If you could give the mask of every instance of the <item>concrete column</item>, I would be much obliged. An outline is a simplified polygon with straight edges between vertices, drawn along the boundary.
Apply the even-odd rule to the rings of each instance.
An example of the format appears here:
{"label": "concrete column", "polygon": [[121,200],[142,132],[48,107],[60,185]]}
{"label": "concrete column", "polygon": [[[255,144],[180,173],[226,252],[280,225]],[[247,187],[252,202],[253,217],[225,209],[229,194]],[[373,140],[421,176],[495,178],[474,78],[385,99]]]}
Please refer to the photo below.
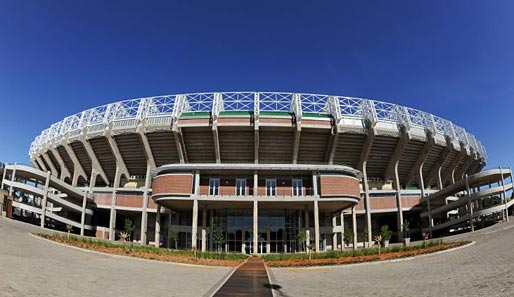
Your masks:
{"label": "concrete column", "polygon": [[253,196],[256,197],[258,196],[258,175],[257,171],[254,171],[253,184]]}
{"label": "concrete column", "polygon": [[[434,237],[433,236],[433,221],[431,211],[431,206],[430,201],[427,197],[427,201],[428,221],[430,238]],[[425,197],[425,191],[423,174],[422,170],[423,166],[424,165],[420,166],[419,177],[419,184],[422,198]]]}
{"label": "concrete column", "polygon": [[502,195],[503,193],[504,210],[504,215],[505,221],[509,221],[508,215],[507,198],[506,188],[504,182],[504,176],[503,171],[501,167],[499,167],[500,171],[501,181],[500,180],[503,191]]}
{"label": "concrete column", "polygon": [[198,214],[198,200],[196,199],[195,198],[193,202],[192,219],[192,228],[191,235],[192,245],[191,245],[193,250],[197,248],[197,234]]}
{"label": "concrete column", "polygon": [[357,248],[357,227],[356,210],[354,205],[352,208],[352,226],[354,235],[353,238],[353,250],[356,250]]}
{"label": "concrete column", "polygon": [[87,203],[87,199],[89,192],[87,189],[84,193],[83,198],[82,204],[81,219],[81,224],[80,235],[82,236],[84,235],[85,227],[86,209]]}
{"label": "concrete column", "polygon": [[[3,175],[2,174],[2,179],[0,189],[3,190],[4,186],[4,182],[7,170],[8,169],[4,168]],[[2,202],[1,200],[0,203]]]}
{"label": "concrete column", "polygon": [[305,244],[306,250],[310,243],[310,218],[308,206],[306,206],[305,209],[305,227],[306,237],[305,241],[307,242]]}
{"label": "concrete column", "polygon": [[144,189],[143,196],[143,201],[141,219],[141,244],[146,246],[147,242],[147,227],[148,215],[147,211],[148,205],[149,200],[148,202],[149,197],[148,197],[151,180],[151,166],[149,162],[147,162],[147,168],[146,172]]}
{"label": "concrete column", "polygon": [[[367,179],[367,161],[363,161],[363,186],[365,194],[365,206],[366,226],[368,230],[368,242],[372,242],[372,236],[373,232],[372,228],[371,217],[370,198],[369,193],[369,185]],[[355,233],[354,238],[358,235]]]}
{"label": "concrete column", "polygon": [[155,247],[159,248],[160,246],[160,225],[161,209],[161,205],[159,204],[157,204],[157,208],[155,226],[155,241],[154,243]]}
{"label": "concrete column", "polygon": [[[337,250],[338,246],[338,233],[333,230],[332,243],[332,249],[333,251]],[[337,227],[337,216],[335,215],[333,215],[332,220],[332,226],[333,228],[334,229]]]}
{"label": "concrete column", "polygon": [[[394,181],[396,192],[397,215],[397,223],[398,241],[402,242],[403,236],[403,214],[401,196],[401,188],[399,180],[398,167],[399,161],[396,161],[394,168],[395,172]],[[369,243],[371,246],[371,241]]]}
{"label": "concrete column", "polygon": [[214,210],[210,210],[210,224],[209,241],[209,251],[213,251],[213,240],[212,236],[213,232],[213,228],[214,224],[213,225],[214,219]]}
{"label": "concrete column", "polygon": [[269,226],[267,229],[267,233],[266,248],[266,252],[267,254],[271,253],[271,246],[270,241],[271,229]]}
{"label": "concrete column", "polygon": [[320,238],[319,223],[319,215],[318,202],[317,198],[315,198],[314,203],[314,218],[315,238],[315,252],[318,253],[320,252],[320,247],[319,242]]}
{"label": "concrete column", "polygon": [[469,184],[469,177],[466,173],[465,179],[466,183],[466,190],[467,202],[469,218],[470,223],[471,231],[474,232],[473,217],[473,206],[471,202],[471,196]]}
{"label": "concrete column", "polygon": [[437,181],[438,189],[441,190],[442,190],[443,186],[442,178],[441,176],[442,166],[440,166],[437,171]]}
{"label": "concrete column", "polygon": [[121,176],[120,169],[119,165],[116,165],[116,168],[114,181],[112,194],[111,199],[110,221],[109,224],[109,238],[111,241],[115,240],[115,236],[116,216],[116,199],[117,201],[116,195],[117,195],[116,191],[119,185],[120,180]]}
{"label": "concrete column", "polygon": [[258,204],[257,200],[254,200],[253,203],[254,204],[253,207],[253,254],[256,255],[258,254]]}
{"label": "concrete column", "polygon": [[40,218],[41,220],[40,224],[41,228],[44,228],[45,224],[46,214],[46,207],[48,192],[51,173],[50,171],[47,171],[45,183],[44,192],[43,198],[41,204],[41,208],[42,210]]}
{"label": "concrete column", "polygon": [[242,240],[241,253],[245,254],[246,252],[246,242],[245,244],[246,238],[245,233],[246,231],[244,227],[243,226],[242,235]]}
{"label": "concrete column", "polygon": [[206,228],[207,214],[207,210],[204,206],[202,213],[202,232],[201,237],[202,235],[201,250],[202,252],[206,252],[207,246],[207,232]]}
{"label": "concrete column", "polygon": [[11,198],[13,194],[13,185],[15,178],[16,173],[16,169],[17,163],[14,163],[14,164],[11,177],[11,186],[9,188],[9,194],[8,194]]}
{"label": "concrete column", "polygon": [[341,226],[341,236],[340,234],[341,240],[341,250],[344,250],[344,230],[345,232],[344,227],[344,213],[342,210],[340,214]]}

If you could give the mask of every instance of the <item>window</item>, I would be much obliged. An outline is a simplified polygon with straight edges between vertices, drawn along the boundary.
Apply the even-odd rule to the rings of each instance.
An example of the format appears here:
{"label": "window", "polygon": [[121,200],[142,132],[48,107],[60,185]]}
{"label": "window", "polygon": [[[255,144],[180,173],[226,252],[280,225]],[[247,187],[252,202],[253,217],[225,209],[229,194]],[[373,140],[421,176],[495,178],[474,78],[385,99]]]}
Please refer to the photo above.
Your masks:
{"label": "window", "polygon": [[303,196],[303,183],[302,179],[293,179],[292,182],[292,196]]}
{"label": "window", "polygon": [[276,179],[266,179],[266,196],[276,196],[276,186],[277,184]]}
{"label": "window", "polygon": [[236,179],[236,196],[246,196],[246,179]]}
{"label": "window", "polygon": [[214,196],[219,195],[219,189],[220,181],[217,177],[216,179],[210,179],[209,182],[209,195]]}

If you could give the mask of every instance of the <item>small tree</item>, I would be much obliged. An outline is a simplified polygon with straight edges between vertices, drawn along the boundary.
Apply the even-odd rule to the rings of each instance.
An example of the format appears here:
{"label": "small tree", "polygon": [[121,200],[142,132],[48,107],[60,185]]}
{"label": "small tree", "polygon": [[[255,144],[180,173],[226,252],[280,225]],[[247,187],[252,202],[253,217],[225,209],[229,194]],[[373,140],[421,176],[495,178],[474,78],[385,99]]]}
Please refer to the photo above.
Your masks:
{"label": "small tree", "polygon": [[388,225],[383,225],[381,228],[380,236],[381,234],[382,236],[383,240],[388,242],[391,239],[392,235],[392,231],[390,230]]}
{"label": "small tree", "polygon": [[378,253],[380,257],[381,251],[381,243],[383,239],[381,234],[379,234],[374,237],[374,241],[377,242],[378,248]]}
{"label": "small tree", "polygon": [[212,232],[212,239],[214,244],[215,244],[217,252],[220,252],[220,247],[225,241],[224,236],[222,230],[218,227],[214,227]]}
{"label": "small tree", "polygon": [[168,229],[168,238],[169,240],[174,242],[174,248],[177,249],[177,245],[178,237],[179,234],[178,229],[176,225],[172,225],[171,228]]}
{"label": "small tree", "polygon": [[130,237],[132,232],[133,232],[134,228],[134,226],[132,222],[129,218],[126,218],[124,224],[124,231],[126,234],[126,239],[123,241],[127,240],[130,241]]}
{"label": "small tree", "polygon": [[410,238],[410,222],[408,220],[404,220],[403,227],[402,227],[404,235],[404,238]]}
{"label": "small tree", "polygon": [[73,228],[74,227],[70,224],[66,224],[67,236],[68,241],[70,238],[70,234]]}
{"label": "small tree", "polygon": [[305,229],[300,229],[299,234],[298,232],[297,239],[299,240],[301,248],[304,249],[307,254],[307,249],[305,248],[306,236]]}
{"label": "small tree", "polygon": [[344,231],[344,240],[347,245],[349,245],[350,242],[353,242],[354,234],[352,230],[348,230],[348,229]]}
{"label": "small tree", "polygon": [[314,249],[314,245],[310,243],[307,245],[308,255],[308,259],[311,260],[312,254],[312,250]]}
{"label": "small tree", "polygon": [[430,233],[429,232],[425,232],[424,234],[423,232],[423,248],[425,248],[428,240],[429,240],[430,236]]}
{"label": "small tree", "polygon": [[368,238],[369,232],[367,228],[364,228],[363,232],[364,240],[365,243],[368,243]]}

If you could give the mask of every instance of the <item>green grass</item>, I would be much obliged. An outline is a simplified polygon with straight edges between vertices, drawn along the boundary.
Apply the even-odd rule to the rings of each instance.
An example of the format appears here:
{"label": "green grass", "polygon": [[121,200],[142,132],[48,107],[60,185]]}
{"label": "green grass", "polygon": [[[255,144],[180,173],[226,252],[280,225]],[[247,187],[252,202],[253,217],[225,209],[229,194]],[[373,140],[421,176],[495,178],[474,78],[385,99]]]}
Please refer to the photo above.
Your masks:
{"label": "green grass", "polygon": [[[342,251],[331,251],[320,253],[312,253],[311,258],[314,259],[332,259],[350,257],[354,257],[372,255],[378,255],[378,247],[373,248],[361,249],[354,250]],[[393,246],[386,248],[381,248],[381,254],[387,253],[405,251],[413,251],[434,246],[442,245],[444,241],[440,240],[432,240],[427,242],[425,246],[421,244],[408,246],[406,247],[398,245],[399,246]],[[269,262],[273,261],[294,260],[303,260],[307,257],[305,253],[297,253],[293,254],[273,254],[263,255],[263,259]]]}
{"label": "green grass", "polygon": [[[153,246],[119,242],[115,242],[87,237],[72,235],[69,236],[62,234],[55,233],[51,235],[43,234],[37,234],[40,236],[52,240],[57,240],[67,242],[77,242],[86,244],[92,246],[102,247],[135,252],[142,252],[160,255],[170,255],[188,257],[194,258],[194,252],[191,250],[175,250],[163,248],[158,248]],[[247,255],[236,253],[226,253],[204,252],[197,251],[197,258],[206,259],[222,260],[243,261],[249,257]]]}

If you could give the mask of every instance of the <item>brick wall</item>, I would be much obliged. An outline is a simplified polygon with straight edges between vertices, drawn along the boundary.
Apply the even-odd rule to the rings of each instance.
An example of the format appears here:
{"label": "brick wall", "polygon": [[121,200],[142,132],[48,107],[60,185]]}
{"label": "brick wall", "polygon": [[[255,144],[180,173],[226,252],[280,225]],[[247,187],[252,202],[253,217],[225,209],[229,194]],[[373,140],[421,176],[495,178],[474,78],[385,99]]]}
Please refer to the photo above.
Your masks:
{"label": "brick wall", "polygon": [[143,207],[143,196],[141,195],[127,195],[117,194],[116,199],[116,205],[118,206],[131,207],[136,207],[140,208]]}
{"label": "brick wall", "polygon": [[339,196],[353,196],[360,197],[359,182],[357,179],[350,177],[339,175],[320,175],[320,197]]}
{"label": "brick wall", "polygon": [[152,187],[153,195],[164,194],[164,193],[171,194],[186,195],[190,195],[192,187],[193,175],[191,174],[170,174],[168,175],[158,176],[153,180]]}

